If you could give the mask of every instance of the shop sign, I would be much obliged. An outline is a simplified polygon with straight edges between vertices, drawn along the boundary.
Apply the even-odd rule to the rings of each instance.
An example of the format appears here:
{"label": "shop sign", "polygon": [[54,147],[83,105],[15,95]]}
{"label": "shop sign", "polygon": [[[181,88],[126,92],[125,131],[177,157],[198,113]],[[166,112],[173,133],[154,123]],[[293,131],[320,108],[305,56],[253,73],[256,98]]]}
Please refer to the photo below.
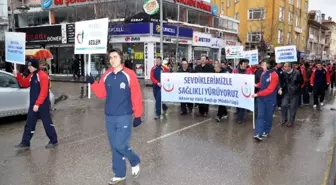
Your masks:
{"label": "shop sign", "polygon": [[126,38],[125,36],[125,41],[128,42],[137,42],[141,40],[141,37],[133,37],[127,36]]}
{"label": "shop sign", "polygon": [[221,41],[222,43],[221,39],[217,38],[212,38],[211,41],[211,47],[213,48],[217,48],[217,49],[221,48]]}
{"label": "shop sign", "polygon": [[[171,36],[175,36],[176,38],[177,32],[177,26],[171,25],[163,24],[163,35]],[[192,38],[193,34],[193,30],[191,28],[179,27],[179,37]],[[153,34],[159,35],[160,33],[160,24],[154,23],[153,26]]]}
{"label": "shop sign", "polygon": [[108,34],[111,35],[125,35],[142,34],[149,34],[150,32],[150,23],[133,23],[129,24],[113,24],[109,25]]}
{"label": "shop sign", "polygon": [[75,6],[91,4],[103,3],[117,1],[115,0],[80,0],[41,0],[41,5],[42,9],[49,9],[60,8],[64,7]]}
{"label": "shop sign", "polygon": [[174,0],[175,3],[179,3],[189,6],[200,9],[205,11],[210,12],[212,11],[212,8],[211,4],[209,4],[201,0]]}
{"label": "shop sign", "polygon": [[229,40],[225,40],[225,46],[237,46],[238,44],[238,42],[236,41]]}
{"label": "shop sign", "polygon": [[84,21],[76,22],[75,25],[75,54],[106,54],[107,49],[108,25],[108,18],[103,18],[105,19],[97,19],[88,21]]}
{"label": "shop sign", "polygon": [[26,42],[31,45],[34,44],[61,44],[65,42],[62,42],[64,36],[62,36],[61,25],[56,25],[54,26],[46,26],[36,27],[20,28],[15,30],[18,32],[22,32],[26,33]]}
{"label": "shop sign", "polygon": [[211,40],[212,36],[209,34],[207,34],[199,32],[194,32],[193,35],[193,46],[200,46],[207,47],[211,47]]}
{"label": "shop sign", "polygon": [[145,0],[143,7],[144,11],[149,15],[153,15],[157,13],[159,9],[159,4],[157,0]]}

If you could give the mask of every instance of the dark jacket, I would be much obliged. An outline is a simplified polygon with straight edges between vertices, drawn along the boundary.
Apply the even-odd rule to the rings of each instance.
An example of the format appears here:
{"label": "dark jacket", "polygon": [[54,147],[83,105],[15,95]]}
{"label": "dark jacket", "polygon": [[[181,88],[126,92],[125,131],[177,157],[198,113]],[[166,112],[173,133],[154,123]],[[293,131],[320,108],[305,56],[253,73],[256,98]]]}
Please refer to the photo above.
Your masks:
{"label": "dark jacket", "polygon": [[210,73],[214,72],[214,67],[211,65],[207,64],[202,67],[202,65],[197,65],[195,68],[195,72],[198,73]]}
{"label": "dark jacket", "polygon": [[225,67],[227,68],[222,68],[221,71],[221,73],[232,73],[232,69],[229,67]]}
{"label": "dark jacket", "polygon": [[291,73],[283,72],[281,76],[280,77],[280,88],[282,88],[283,95],[284,94],[295,95],[300,93],[300,87],[303,82],[303,79],[301,74],[298,70],[294,69],[293,70]]}
{"label": "dark jacket", "polygon": [[178,71],[179,72],[185,72],[190,73],[194,72],[192,68],[190,67],[188,67],[186,71],[182,69],[184,68],[180,67]]}

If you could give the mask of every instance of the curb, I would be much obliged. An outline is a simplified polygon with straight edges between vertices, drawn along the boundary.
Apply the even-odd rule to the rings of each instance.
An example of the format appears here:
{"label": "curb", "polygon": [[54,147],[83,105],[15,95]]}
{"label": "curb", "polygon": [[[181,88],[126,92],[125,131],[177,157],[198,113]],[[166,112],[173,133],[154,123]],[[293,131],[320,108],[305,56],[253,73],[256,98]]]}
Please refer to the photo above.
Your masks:
{"label": "curb", "polygon": [[333,140],[332,144],[332,148],[328,151],[327,163],[327,167],[325,172],[324,174],[324,178],[322,182],[322,185],[335,185],[336,179],[336,137],[334,137]]}

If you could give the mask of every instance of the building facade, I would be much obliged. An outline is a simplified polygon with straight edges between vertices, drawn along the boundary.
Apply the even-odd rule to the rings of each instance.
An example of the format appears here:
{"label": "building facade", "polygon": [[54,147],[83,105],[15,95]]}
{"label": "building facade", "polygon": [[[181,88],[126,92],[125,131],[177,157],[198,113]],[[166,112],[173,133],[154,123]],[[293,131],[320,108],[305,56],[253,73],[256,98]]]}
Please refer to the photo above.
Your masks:
{"label": "building facade", "polygon": [[326,20],[323,15],[322,20],[322,24],[328,28],[329,30],[326,31],[326,46],[325,48],[326,56],[323,56],[326,58],[333,61],[336,61],[336,22],[332,20],[332,17],[328,17]]}
{"label": "building facade", "polygon": [[239,36],[247,48],[252,47],[258,47],[262,38],[268,46],[274,47],[284,45],[296,45],[299,51],[304,51],[306,47],[307,34],[308,0],[233,0],[214,0],[212,1],[218,5],[218,10],[219,14],[234,18],[240,21],[239,28]]}
{"label": "building facade", "polygon": [[326,34],[328,30],[328,28],[322,24],[322,15],[321,11],[315,11],[313,10],[309,12],[308,27],[308,33],[307,48],[308,60],[322,60],[324,55],[326,55],[325,49],[326,43]]}

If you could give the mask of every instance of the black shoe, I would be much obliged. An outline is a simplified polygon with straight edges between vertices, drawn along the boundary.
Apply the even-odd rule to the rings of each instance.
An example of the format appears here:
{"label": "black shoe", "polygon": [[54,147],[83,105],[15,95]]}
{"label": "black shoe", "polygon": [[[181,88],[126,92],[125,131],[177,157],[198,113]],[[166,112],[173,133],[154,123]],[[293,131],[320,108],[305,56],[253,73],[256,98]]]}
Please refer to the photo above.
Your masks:
{"label": "black shoe", "polygon": [[243,124],[243,121],[237,121],[238,124]]}
{"label": "black shoe", "polygon": [[282,126],[286,124],[287,122],[287,120],[285,120],[281,122],[281,124]]}
{"label": "black shoe", "polygon": [[48,149],[50,148],[54,148],[59,144],[57,143],[54,144],[50,143],[44,147]]}
{"label": "black shoe", "polygon": [[19,143],[21,144],[15,145],[15,149],[16,148],[20,150],[27,150],[31,147],[30,146],[22,144],[23,143]]}
{"label": "black shoe", "polygon": [[293,124],[291,123],[289,123],[285,126],[289,127],[293,127]]}

